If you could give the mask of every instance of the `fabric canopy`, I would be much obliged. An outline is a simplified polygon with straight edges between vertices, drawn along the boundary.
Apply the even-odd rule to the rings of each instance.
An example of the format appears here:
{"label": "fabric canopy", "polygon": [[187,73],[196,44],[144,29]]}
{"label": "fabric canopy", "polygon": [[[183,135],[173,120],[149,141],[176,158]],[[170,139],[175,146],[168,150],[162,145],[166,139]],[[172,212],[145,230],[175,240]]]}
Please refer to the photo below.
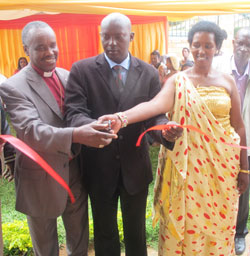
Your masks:
{"label": "fabric canopy", "polygon": [[[72,64],[77,60],[93,56],[103,51],[100,40],[99,31],[99,26],[104,15],[74,14],[65,14],[49,15],[44,14],[40,15],[34,15],[18,19],[6,21],[0,21],[0,72],[9,78],[17,67],[17,62],[19,57],[25,56],[22,45],[21,36],[21,30],[28,22],[36,20],[46,21],[54,30],[56,34],[59,51],[58,66],[70,70]],[[150,53],[157,48],[161,54],[166,53],[167,24],[167,18],[161,16],[157,17],[133,16],[129,16],[132,23],[132,31],[135,32],[135,38],[131,45],[130,50],[131,54],[147,62],[150,60]]]}
{"label": "fabric canopy", "polygon": [[[91,0],[0,0],[0,38],[0,71],[8,77],[12,74],[17,65],[17,59],[25,55],[22,48],[21,35],[21,30],[26,23],[32,20],[42,20],[50,24],[55,31],[57,36],[60,52],[58,65],[69,69],[74,61],[95,55],[102,51],[99,38],[99,24],[104,15],[114,12],[119,12],[127,15],[131,18],[136,36],[130,50],[133,55],[148,62],[149,58],[150,52],[157,49],[163,54],[167,52],[167,20],[174,21],[183,20],[194,16],[242,13],[250,12],[250,0],[239,1],[221,0],[132,0],[127,0],[123,1],[117,0],[101,0],[99,1]],[[42,13],[47,15],[33,15]],[[48,11],[50,13],[56,15],[48,15]],[[71,14],[75,16],[66,16]]]}
{"label": "fabric canopy", "polygon": [[[34,15],[33,11],[42,12],[72,13],[87,14],[100,14],[105,15],[111,12],[120,12],[127,15],[160,16],[167,16],[169,21],[174,21],[186,19],[193,16],[212,15],[240,13],[245,13],[250,12],[250,1],[248,0],[239,1],[225,0],[148,0],[127,0],[123,1],[117,0],[103,0],[99,1],[91,0],[1,0],[0,5],[0,10],[19,10],[16,14],[18,19],[23,11],[23,16],[28,15],[29,10]],[[14,13],[9,14],[5,12],[0,13],[0,19],[13,19]]]}

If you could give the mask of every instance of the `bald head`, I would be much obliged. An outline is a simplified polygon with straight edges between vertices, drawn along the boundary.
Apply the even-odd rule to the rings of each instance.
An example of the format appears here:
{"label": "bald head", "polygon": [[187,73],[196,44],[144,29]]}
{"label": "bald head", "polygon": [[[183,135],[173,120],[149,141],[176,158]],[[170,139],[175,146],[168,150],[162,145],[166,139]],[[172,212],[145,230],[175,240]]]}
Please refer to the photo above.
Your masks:
{"label": "bald head", "polygon": [[110,23],[117,24],[118,24],[125,27],[131,31],[131,23],[130,19],[126,16],[120,13],[112,13],[103,18],[103,19],[101,23],[101,29],[107,27]]}
{"label": "bald head", "polygon": [[236,31],[234,33],[234,38],[236,38],[241,34],[247,35],[250,36],[250,27],[244,27],[236,29]]}
{"label": "bald head", "polygon": [[233,40],[233,44],[234,56],[236,64],[238,68],[241,67],[242,69],[247,65],[250,58],[250,28],[246,27],[238,29]]}
{"label": "bald head", "polygon": [[127,58],[128,54],[129,46],[130,42],[134,39],[134,34],[131,30],[131,24],[130,19],[126,16],[122,14],[118,13],[111,13],[102,20],[101,25],[101,39],[104,50],[109,59],[118,64]]}

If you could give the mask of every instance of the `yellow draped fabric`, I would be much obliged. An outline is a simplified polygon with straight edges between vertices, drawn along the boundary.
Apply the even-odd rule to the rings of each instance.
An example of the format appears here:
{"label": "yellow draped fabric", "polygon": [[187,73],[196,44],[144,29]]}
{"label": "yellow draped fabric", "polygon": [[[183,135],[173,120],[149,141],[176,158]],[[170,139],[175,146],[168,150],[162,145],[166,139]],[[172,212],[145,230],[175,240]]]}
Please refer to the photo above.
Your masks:
{"label": "yellow draped fabric", "polygon": [[0,73],[6,76],[7,77],[9,77],[15,73],[13,72],[17,69],[18,63],[18,58],[26,55],[24,52],[22,45],[21,38],[21,30],[19,29],[0,29]]}
{"label": "yellow draped fabric", "polygon": [[[155,190],[154,205],[155,209],[154,224],[160,219],[159,256],[175,255],[218,256],[234,256],[234,237],[238,205],[237,177],[239,169],[239,163],[240,149],[227,146],[222,141],[234,144],[239,144],[239,137],[230,125],[229,115],[231,106],[230,97],[224,88],[215,86],[195,88],[185,75],[181,74],[176,78],[176,100],[173,112],[170,114],[171,119],[181,124],[192,125],[199,128],[210,136],[205,136],[191,130],[185,129],[183,135],[175,144],[173,151],[168,151],[163,146],[160,151]],[[217,143],[208,137],[216,137]]]}
{"label": "yellow draped fabric", "polygon": [[[68,0],[1,0],[0,5],[0,10],[25,10],[23,15],[27,15],[27,10],[35,11],[69,13],[94,14],[100,14],[105,15],[111,12],[120,12],[128,15],[159,16],[157,15],[167,16],[169,20],[173,21],[186,19],[194,16],[227,14],[236,13],[245,13],[250,12],[250,4],[249,0],[241,0],[237,1],[227,0],[152,0],[101,0],[97,1],[93,0],[74,0],[76,1]],[[3,17],[8,19],[7,14],[3,12]]]}
{"label": "yellow draped fabric", "polygon": [[[58,14],[60,15],[36,15],[11,21],[0,21],[0,73],[4,74],[7,78],[14,74],[14,71],[17,67],[17,62],[19,57],[26,56],[23,50],[21,39],[21,29],[29,22],[35,20],[41,20],[47,22],[54,30],[56,34],[59,51],[58,65],[56,66],[65,68],[69,70],[74,62],[81,59],[94,56],[103,51],[100,40],[99,31],[100,30],[99,25],[104,16],[99,15]],[[166,17],[148,17],[146,21],[144,17],[131,16],[132,25],[132,29],[135,33],[135,38],[131,45],[130,49],[133,56],[137,57],[147,62],[150,60],[150,54],[153,50],[158,49],[162,55],[166,53],[166,33],[167,21]]]}

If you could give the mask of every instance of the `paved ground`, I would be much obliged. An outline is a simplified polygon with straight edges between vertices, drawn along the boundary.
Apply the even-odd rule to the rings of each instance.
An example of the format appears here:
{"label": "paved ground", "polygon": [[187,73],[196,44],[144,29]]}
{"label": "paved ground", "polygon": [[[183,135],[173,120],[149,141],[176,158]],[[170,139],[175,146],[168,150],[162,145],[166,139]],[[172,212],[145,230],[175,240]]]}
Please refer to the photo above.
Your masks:
{"label": "paved ground", "polygon": [[250,234],[248,234],[246,238],[246,250],[243,255],[242,253],[242,256],[250,256]]}
{"label": "paved ground", "polygon": [[[148,248],[148,256],[158,256],[158,252],[151,248]],[[66,250],[64,249],[60,251],[60,256],[67,256]],[[88,256],[95,256],[94,250],[92,249],[90,250],[89,251]],[[125,253],[122,253],[121,256],[125,256]]]}
{"label": "paved ground", "polygon": [[[148,256],[158,256],[158,255],[157,251],[154,250],[150,248],[148,250]],[[91,250],[88,255],[89,256],[94,256],[95,255],[93,250]],[[125,256],[125,253],[122,253],[121,256]]]}
{"label": "paved ground", "polygon": [[[248,234],[246,238],[246,251],[240,256],[250,256],[250,234]],[[153,250],[155,249],[149,248],[148,249],[148,256],[158,256],[158,255],[157,251]],[[60,251],[60,256],[67,256],[65,249]],[[94,256],[95,254],[94,255],[94,251],[92,248],[89,252],[88,256]],[[121,256],[125,256],[125,253],[122,253]]]}

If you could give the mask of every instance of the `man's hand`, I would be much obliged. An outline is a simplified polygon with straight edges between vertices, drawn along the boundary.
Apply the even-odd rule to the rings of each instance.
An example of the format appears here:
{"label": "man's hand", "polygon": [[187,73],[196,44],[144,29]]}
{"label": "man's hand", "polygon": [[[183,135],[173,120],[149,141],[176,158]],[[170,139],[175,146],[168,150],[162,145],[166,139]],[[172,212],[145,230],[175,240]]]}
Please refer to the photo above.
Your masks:
{"label": "man's hand", "polygon": [[116,114],[110,114],[108,115],[104,115],[98,118],[98,123],[104,123],[108,121],[111,121],[111,128],[116,135],[118,133],[120,129],[122,124],[121,125],[121,120],[119,118]]}
{"label": "man's hand", "polygon": [[73,142],[83,144],[87,146],[99,148],[102,148],[107,145],[111,143],[112,139],[116,139],[118,135],[114,134],[113,130],[109,130],[108,123],[102,124],[98,122],[99,123],[95,122],[79,127],[73,129]]}
{"label": "man's hand", "polygon": [[[183,128],[182,128],[178,126],[173,126],[168,129],[164,130],[162,130],[162,134],[165,140],[169,141],[170,142],[174,142],[179,138],[181,137],[183,132]],[[169,122],[167,123],[173,125],[176,124],[177,124],[177,123],[173,121],[171,121]]]}
{"label": "man's hand", "polygon": [[245,173],[239,172],[237,180],[237,186],[239,193],[240,194],[244,193],[248,187],[249,181],[249,174]]}
{"label": "man's hand", "polygon": [[11,162],[7,164],[6,163],[6,167],[2,174],[2,177],[10,182],[14,179],[14,168],[15,162],[13,161]]}

